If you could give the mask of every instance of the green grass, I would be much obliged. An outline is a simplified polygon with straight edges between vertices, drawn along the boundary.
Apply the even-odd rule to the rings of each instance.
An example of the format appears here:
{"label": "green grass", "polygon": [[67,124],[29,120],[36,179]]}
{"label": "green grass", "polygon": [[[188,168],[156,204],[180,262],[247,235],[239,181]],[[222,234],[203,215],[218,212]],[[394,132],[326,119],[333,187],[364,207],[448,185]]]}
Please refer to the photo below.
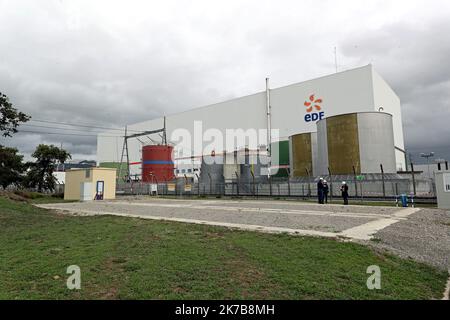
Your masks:
{"label": "green grass", "polygon": [[[35,208],[28,203],[11,201],[0,197],[0,299],[420,299],[441,298],[447,277],[446,273],[425,265],[376,252],[362,245],[318,238],[298,237],[229,230],[224,228],[216,227],[108,216],[86,217],[62,215],[47,210]],[[66,267],[74,264],[81,267],[82,290],[69,291],[66,287]],[[379,265],[382,273],[382,289],[371,291],[366,288],[366,268],[371,265]]]}
{"label": "green grass", "polygon": [[70,202],[75,202],[73,201],[63,199],[64,195],[62,194],[49,194],[34,192],[19,190],[17,190],[12,192],[8,192],[0,191],[0,197],[4,197],[12,200],[33,203],[49,203]]}

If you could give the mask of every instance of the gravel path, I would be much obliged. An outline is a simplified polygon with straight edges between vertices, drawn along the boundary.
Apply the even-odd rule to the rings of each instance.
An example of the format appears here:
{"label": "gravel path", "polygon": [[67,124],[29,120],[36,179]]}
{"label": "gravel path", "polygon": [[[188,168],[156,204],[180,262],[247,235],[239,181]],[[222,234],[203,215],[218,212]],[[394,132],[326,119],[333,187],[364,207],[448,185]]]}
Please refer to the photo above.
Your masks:
{"label": "gravel path", "polygon": [[403,220],[384,229],[379,231],[375,235],[375,241],[369,241],[370,245],[378,248],[385,249],[405,258],[411,258],[418,261],[427,263],[450,272],[450,211],[434,209],[422,209],[422,210],[410,216],[407,220]]}

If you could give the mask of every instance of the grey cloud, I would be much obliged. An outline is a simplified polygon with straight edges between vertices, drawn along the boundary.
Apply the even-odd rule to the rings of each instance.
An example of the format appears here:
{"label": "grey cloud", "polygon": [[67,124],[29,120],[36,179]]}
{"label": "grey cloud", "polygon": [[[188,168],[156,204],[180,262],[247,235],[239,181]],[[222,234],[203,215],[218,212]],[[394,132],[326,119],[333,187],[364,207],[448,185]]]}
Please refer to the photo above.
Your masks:
{"label": "grey cloud", "polygon": [[371,32],[364,30],[350,39],[342,42],[342,52],[347,62],[356,63],[371,60],[375,67],[391,85],[402,100],[403,121],[406,146],[417,160],[421,160],[417,155],[421,152],[435,151],[438,157],[450,159],[450,127],[447,122],[450,117],[450,64],[448,60],[450,53],[450,38],[442,35],[450,33],[450,21],[446,19],[432,21],[424,26],[410,21],[393,24]]}
{"label": "grey cloud", "polygon": [[[8,95],[16,106],[38,119],[116,127],[263,90],[265,77],[270,75],[272,86],[279,86],[331,73],[334,69],[333,47],[337,44],[340,70],[373,63],[378,71],[391,85],[401,98],[407,148],[418,151],[434,148],[450,159],[450,152],[445,152],[450,132],[446,123],[450,115],[449,101],[450,47],[450,23],[439,14],[440,6],[422,18],[422,13],[430,4],[416,0],[402,18],[388,23],[378,21],[390,12],[374,12],[382,6],[379,1],[371,1],[370,5],[356,0],[336,5],[334,1],[303,1],[287,1],[282,4],[258,1],[248,2],[208,2],[185,5],[169,1],[162,4],[136,3],[124,5],[123,9],[110,1],[79,1],[0,1],[0,33],[0,91]],[[96,141],[94,137],[35,135],[22,133],[11,139],[1,139],[0,143],[17,146],[28,155],[39,142],[63,144],[78,157],[95,157]],[[377,21],[378,27],[364,27],[364,21]],[[404,8],[398,8],[399,14],[403,14]]]}

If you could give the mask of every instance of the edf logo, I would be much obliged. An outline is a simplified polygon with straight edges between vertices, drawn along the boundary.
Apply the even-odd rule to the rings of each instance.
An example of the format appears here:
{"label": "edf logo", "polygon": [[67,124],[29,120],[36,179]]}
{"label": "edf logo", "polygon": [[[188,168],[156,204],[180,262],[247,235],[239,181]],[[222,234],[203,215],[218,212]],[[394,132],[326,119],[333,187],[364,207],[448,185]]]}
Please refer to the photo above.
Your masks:
{"label": "edf logo", "polygon": [[[304,104],[305,105],[307,114],[304,117],[305,121],[308,122],[321,120],[324,116],[325,115],[323,111],[320,110],[322,110],[321,103],[324,101],[321,99],[316,99],[314,94],[313,94],[309,97],[309,101],[305,101]],[[314,109],[319,112],[313,112]]]}

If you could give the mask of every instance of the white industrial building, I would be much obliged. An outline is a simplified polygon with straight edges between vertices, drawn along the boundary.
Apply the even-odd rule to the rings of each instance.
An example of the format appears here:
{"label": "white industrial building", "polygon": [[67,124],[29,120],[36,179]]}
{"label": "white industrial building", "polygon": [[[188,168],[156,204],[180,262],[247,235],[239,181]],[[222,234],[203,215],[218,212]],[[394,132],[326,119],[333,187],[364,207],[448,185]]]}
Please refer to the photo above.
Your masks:
{"label": "white industrial building", "polygon": [[[224,134],[227,129],[267,129],[269,123],[273,129],[279,129],[279,138],[273,138],[272,142],[288,140],[290,136],[297,134],[317,131],[316,121],[320,119],[343,114],[382,111],[392,115],[395,152],[395,165],[397,170],[405,170],[404,142],[400,99],[392,89],[374,69],[371,65],[362,67],[270,90],[270,122],[267,115],[267,92],[263,91],[250,95],[166,116],[166,127],[167,137],[170,144],[172,135],[176,129],[185,129],[194,136],[194,122],[201,121],[203,133],[209,129],[217,129]],[[117,163],[121,161],[123,139],[119,137],[108,137],[108,134],[117,136],[117,132],[104,132],[97,137],[97,163]],[[132,174],[140,174],[141,153],[142,143],[136,139],[130,139],[128,144],[130,159]],[[164,127],[164,117],[127,125],[128,130],[145,131],[158,129]],[[198,160],[195,164],[190,157],[192,150],[178,150],[176,158],[183,158],[188,160],[183,164],[175,159],[175,166],[177,170],[188,170],[192,172],[201,164]],[[224,146],[223,150],[216,151],[233,151]],[[202,156],[197,152],[193,152],[194,157]],[[310,110],[317,103],[318,108]],[[209,144],[205,141],[204,146]],[[306,107],[311,103],[311,107]]]}

